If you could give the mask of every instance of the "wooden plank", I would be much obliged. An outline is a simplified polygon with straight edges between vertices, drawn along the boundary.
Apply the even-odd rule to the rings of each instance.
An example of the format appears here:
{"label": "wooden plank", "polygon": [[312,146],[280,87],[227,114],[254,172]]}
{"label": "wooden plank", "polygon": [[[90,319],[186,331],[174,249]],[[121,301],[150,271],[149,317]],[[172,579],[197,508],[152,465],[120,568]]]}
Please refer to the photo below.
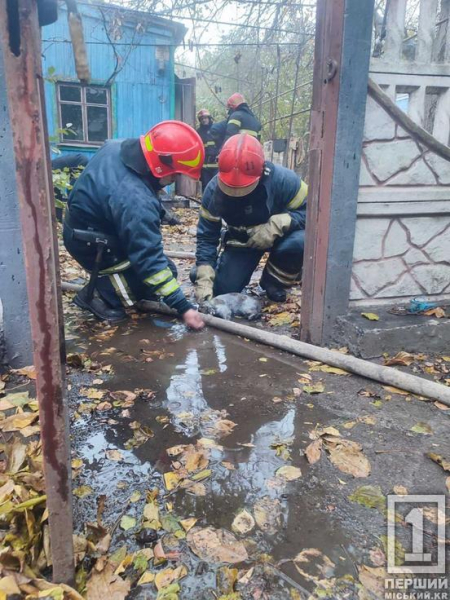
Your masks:
{"label": "wooden plank", "polygon": [[402,46],[405,35],[405,28],[406,8],[407,0],[390,0],[386,23],[386,40],[384,52],[385,60],[394,62],[394,64],[402,58]]}
{"label": "wooden plank", "polygon": [[[372,0],[337,0],[330,2],[319,0],[317,11],[317,26],[312,118],[311,125],[310,191],[307,218],[303,286],[301,339],[318,344],[327,343],[337,315],[345,313],[348,307],[359,179],[361,149],[363,133],[370,51],[373,4]],[[331,60],[337,66],[337,75],[329,82],[326,75],[327,65]]]}
{"label": "wooden plank", "polygon": [[[50,161],[45,122],[45,103],[42,86],[40,31],[37,18],[37,4],[35,0],[18,0],[18,4],[0,0],[0,39],[5,68],[5,80],[9,103],[17,177],[17,192],[20,208],[23,238],[27,240],[24,249],[31,326],[34,349],[34,364],[36,368],[36,391],[39,404],[42,450],[49,516],[50,541],[53,564],[53,579],[58,582],[72,583],[74,577],[73,530],[70,458],[67,409],[63,371],[64,342],[60,328],[62,308],[58,288],[59,276],[56,251],[57,246],[53,192],[51,184]],[[18,6],[20,39],[12,34],[9,28],[17,24],[16,15],[8,15],[8,8]]]}
{"label": "wooden plank", "polygon": [[319,0],[317,5],[315,54],[311,124],[310,161],[310,177],[303,279],[303,288],[301,325],[301,338],[309,341],[322,339],[325,284],[331,190],[337,122],[337,114],[340,76],[335,77],[330,83],[324,84],[324,74],[328,58],[340,61],[342,46],[342,35],[345,1],[341,0],[331,3],[326,0]]}
{"label": "wooden plank", "polygon": [[432,58],[433,46],[436,33],[436,25],[439,0],[421,0],[420,7],[419,22],[418,37],[416,55],[416,62],[425,63],[429,63]]}

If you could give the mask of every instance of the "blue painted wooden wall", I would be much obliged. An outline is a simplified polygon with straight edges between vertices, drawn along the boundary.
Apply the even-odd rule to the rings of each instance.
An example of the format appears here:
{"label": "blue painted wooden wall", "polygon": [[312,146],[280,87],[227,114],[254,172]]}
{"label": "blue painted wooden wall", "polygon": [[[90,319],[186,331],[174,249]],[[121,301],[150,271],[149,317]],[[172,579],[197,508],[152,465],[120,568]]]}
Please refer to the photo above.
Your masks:
{"label": "blue painted wooden wall", "polygon": [[[118,53],[126,57],[130,49],[127,44],[133,41],[133,47],[123,67],[111,86],[112,137],[117,138],[137,137],[159,121],[174,118],[175,102],[174,63],[174,51],[184,32],[184,27],[176,23],[160,20],[143,20],[142,16],[132,11],[125,11],[126,17],[120,28],[121,38],[116,40]],[[114,51],[107,39],[98,5],[78,2],[78,7],[83,16],[84,32],[91,74],[91,83],[103,86],[115,69]],[[78,82],[75,70],[72,46],[67,42],[70,38],[66,9],[61,5],[58,22],[42,29],[43,68],[44,76],[54,69],[51,79]],[[56,135],[59,126],[55,82],[46,80],[45,85],[46,104],[49,132],[50,137]],[[157,45],[169,45],[169,59],[163,72],[158,70]],[[58,146],[63,153],[77,151],[92,155],[96,149],[66,143]],[[135,27],[138,22],[144,25],[143,30],[136,34]]]}

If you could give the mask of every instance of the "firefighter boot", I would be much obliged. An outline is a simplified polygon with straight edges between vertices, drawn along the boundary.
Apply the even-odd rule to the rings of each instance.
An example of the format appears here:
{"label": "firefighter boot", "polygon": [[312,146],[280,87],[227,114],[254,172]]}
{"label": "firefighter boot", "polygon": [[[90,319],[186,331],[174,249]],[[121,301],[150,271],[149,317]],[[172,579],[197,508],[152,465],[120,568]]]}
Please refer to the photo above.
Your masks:
{"label": "firefighter boot", "polygon": [[287,295],[285,289],[269,275],[264,271],[260,283],[261,288],[265,290],[269,299],[275,302],[281,303],[286,301]]}
{"label": "firefighter boot", "polygon": [[113,308],[108,304],[95,292],[91,300],[88,299],[88,287],[86,284],[80,292],[78,292],[74,299],[74,303],[81,308],[89,311],[95,315],[99,320],[108,321],[112,323],[116,323],[127,319],[127,314],[123,308]]}

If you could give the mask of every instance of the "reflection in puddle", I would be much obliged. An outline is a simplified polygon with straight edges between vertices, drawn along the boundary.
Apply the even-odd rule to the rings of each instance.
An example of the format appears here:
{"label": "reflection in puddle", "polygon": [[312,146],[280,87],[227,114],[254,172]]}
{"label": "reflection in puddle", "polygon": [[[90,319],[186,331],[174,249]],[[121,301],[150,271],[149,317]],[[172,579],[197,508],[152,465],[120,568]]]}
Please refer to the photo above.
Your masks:
{"label": "reflection in puddle", "polygon": [[[213,438],[224,450],[213,449],[209,458],[210,476],[204,481],[207,491],[204,497],[192,495],[181,489],[169,496],[175,518],[197,517],[199,526],[225,527],[229,531],[235,515],[244,508],[255,515],[257,505],[271,513],[275,507],[281,512],[274,534],[258,526],[247,536],[249,544],[254,544],[254,555],[269,553],[275,561],[292,557],[306,547],[319,548],[335,562],[339,561],[346,536],[330,514],[316,507],[326,505],[322,486],[311,473],[301,453],[313,424],[329,416],[324,409],[317,413],[299,400],[274,404],[272,400],[275,396],[286,398],[297,385],[296,367],[274,357],[260,363],[260,350],[228,336],[209,331],[196,335],[186,335],[186,328],[179,323],[150,319],[124,337],[121,330],[102,344],[95,342],[97,352],[116,346],[122,353],[133,356],[133,361],[124,362],[118,352],[108,355],[114,374],[103,387],[117,390],[152,389],[156,398],[137,401],[126,416],[120,412],[78,419],[73,426],[75,455],[86,462],[80,478],[94,489],[94,493],[76,504],[80,522],[84,522],[89,511],[91,520],[95,518],[95,498],[102,493],[115,500],[108,503],[107,522],[114,523],[133,490],[140,489],[143,500],[127,510],[140,521],[146,492],[156,486],[162,496],[166,493],[161,475],[173,469],[166,449],[177,444],[194,444],[199,437]],[[207,587],[215,587],[214,568],[202,575],[196,573],[195,557],[190,554],[190,574],[182,583],[184,599],[199,599]],[[129,423],[137,421],[151,428],[156,435],[140,447],[128,452],[123,446],[132,434]],[[287,483],[275,474],[284,465],[300,466],[303,472],[301,479]],[[150,340],[145,349],[162,352],[164,356],[144,364],[139,354],[143,339]],[[230,435],[222,436],[214,427],[222,419],[237,423]],[[124,458],[116,463],[107,458],[107,451],[118,449]],[[118,531],[116,543],[133,543],[128,534]],[[286,591],[269,593],[270,600],[289,598]],[[298,574],[286,566],[289,575],[298,581]],[[128,489],[116,488],[118,481],[128,483]],[[276,453],[281,445],[285,452]]]}

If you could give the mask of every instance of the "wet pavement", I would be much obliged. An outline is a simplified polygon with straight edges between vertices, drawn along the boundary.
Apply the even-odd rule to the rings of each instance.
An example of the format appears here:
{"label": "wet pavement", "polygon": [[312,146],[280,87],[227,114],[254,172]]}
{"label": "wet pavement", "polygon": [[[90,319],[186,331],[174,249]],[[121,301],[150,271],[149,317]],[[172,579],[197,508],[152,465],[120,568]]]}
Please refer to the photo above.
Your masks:
{"label": "wet pavement", "polygon": [[[409,493],[446,494],[445,472],[425,455],[429,452],[449,456],[448,423],[449,413],[440,410],[431,403],[393,393],[374,383],[357,377],[310,371],[311,363],[234,336],[210,329],[191,334],[180,323],[160,316],[136,315],[133,322],[111,329],[79,319],[79,313],[73,313],[68,331],[69,351],[86,354],[94,363],[89,371],[72,368],[69,378],[73,458],[82,459],[83,467],[75,473],[74,487],[87,485],[92,489],[84,498],[75,498],[75,522],[80,532],[87,521],[95,521],[99,496],[106,495],[103,522],[114,529],[112,552],[126,544],[128,552],[141,548],[137,538],[147,491],[158,488],[160,513],[169,513],[178,519],[197,518],[196,526],[231,529],[232,521],[243,508],[252,514],[263,506],[274,522],[266,528],[258,526],[245,535],[235,536],[245,543],[249,558],[240,568],[255,568],[241,598],[287,599],[308,597],[319,581],[328,580],[335,590],[329,598],[359,598],[358,571],[361,565],[374,566],[373,555],[382,556],[386,522],[383,512],[348,499],[362,485],[380,486],[383,494],[393,493],[394,486],[405,486]],[[314,429],[333,426],[344,438],[361,444],[371,466],[370,476],[356,479],[334,467],[325,451],[317,463],[309,464],[304,454]],[[173,470],[173,460],[165,450],[181,444],[193,444],[204,437],[212,441],[204,497],[184,488],[166,489],[163,475]],[[192,600],[213,599],[225,592],[218,588],[216,576],[219,565],[200,561],[183,540],[160,530],[167,547],[182,553],[174,565],[183,563],[189,572],[180,582],[180,598]],[[299,571],[291,559],[307,548],[318,549],[318,555]],[[291,482],[277,476],[277,470],[287,464],[301,469],[301,477]],[[132,590],[129,598],[157,598],[152,584]],[[125,532],[117,525],[124,514],[137,518],[136,526]],[[310,377],[312,384],[323,382],[324,392],[309,395],[302,389]],[[407,547],[411,530],[405,525],[399,532],[399,538]],[[427,435],[410,431],[417,423],[426,424]],[[138,444],[130,443],[137,429],[145,433]],[[106,390],[102,398],[89,398],[93,390]],[[127,403],[127,396],[116,391],[133,392],[137,397]],[[436,542],[431,533],[426,540],[433,552]],[[128,502],[134,491],[142,492],[137,502]],[[224,421],[233,423],[224,430],[218,426]]]}

